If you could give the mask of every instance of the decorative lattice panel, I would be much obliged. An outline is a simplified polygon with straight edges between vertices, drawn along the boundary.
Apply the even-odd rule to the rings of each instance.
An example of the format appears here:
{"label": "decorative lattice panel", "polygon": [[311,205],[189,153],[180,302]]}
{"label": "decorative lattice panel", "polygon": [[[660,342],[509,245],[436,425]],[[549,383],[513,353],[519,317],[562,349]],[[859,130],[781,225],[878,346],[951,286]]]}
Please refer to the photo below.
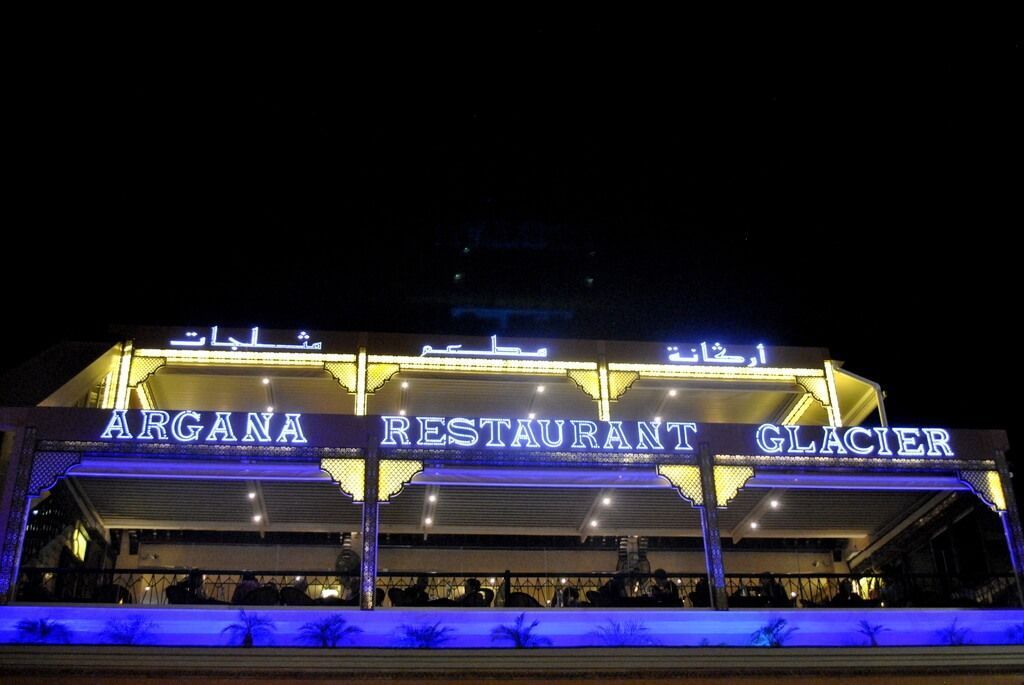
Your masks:
{"label": "decorative lattice panel", "polygon": [[681,496],[686,499],[694,506],[703,506],[703,492],[701,486],[700,472],[699,467],[691,465],[675,465],[664,464],[656,466],[659,475],[666,478],[678,491]]}
{"label": "decorative lattice panel", "polygon": [[400,493],[406,483],[410,482],[415,475],[423,470],[423,463],[419,461],[405,460],[381,460],[379,464],[378,497],[379,501],[388,501],[391,497]]}
{"label": "decorative lattice panel", "polygon": [[357,364],[353,362],[324,362],[324,369],[341,385],[345,388],[347,392],[352,393],[356,392],[358,373]]}
{"label": "decorative lattice panel", "polygon": [[1000,476],[997,471],[971,471],[960,471],[959,476],[984,503],[995,511],[999,512],[1006,511],[1006,504]]}
{"label": "decorative lattice panel", "polygon": [[128,387],[134,387],[147,378],[155,373],[161,367],[166,365],[167,359],[163,357],[148,357],[132,356],[128,382]]}
{"label": "decorative lattice panel", "polygon": [[600,379],[597,371],[583,370],[571,370],[567,372],[568,378],[577,384],[581,390],[595,400],[600,399]]}
{"label": "decorative lattice panel", "polygon": [[367,371],[366,393],[372,393],[379,389],[401,370],[401,366],[397,364],[381,363],[368,364]]}
{"label": "decorative lattice panel", "polygon": [[634,371],[610,371],[608,375],[609,393],[610,399],[615,400],[622,396],[632,385],[639,377],[639,373]]}
{"label": "decorative lattice panel", "polygon": [[365,498],[365,463],[363,459],[349,459],[327,458],[320,461],[320,468],[329,474],[334,482],[338,484],[342,492],[351,496],[355,502],[362,502]]}
{"label": "decorative lattice panel", "polygon": [[735,498],[738,492],[754,474],[753,468],[744,466],[721,466],[715,465],[714,470],[715,489],[719,508],[724,508],[731,499]]}
{"label": "decorative lattice panel", "polygon": [[827,383],[824,378],[810,377],[797,377],[796,381],[823,406],[828,407],[830,403]]}
{"label": "decorative lattice panel", "polygon": [[80,463],[81,454],[73,452],[38,452],[35,456],[28,488],[28,495],[35,497],[40,495],[54,486],[60,477],[64,476],[69,468]]}

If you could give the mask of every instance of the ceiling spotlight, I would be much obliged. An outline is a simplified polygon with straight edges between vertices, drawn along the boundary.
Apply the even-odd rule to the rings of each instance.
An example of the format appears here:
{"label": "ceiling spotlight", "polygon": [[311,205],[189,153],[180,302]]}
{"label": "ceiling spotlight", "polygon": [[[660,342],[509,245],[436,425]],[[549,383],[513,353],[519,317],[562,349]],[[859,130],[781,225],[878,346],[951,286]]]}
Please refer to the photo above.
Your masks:
{"label": "ceiling spotlight", "polygon": [[564,584],[563,585],[567,583],[567,578],[563,578],[560,578],[560,584]]}
{"label": "ceiling spotlight", "polygon": [[256,524],[257,523],[261,522],[262,518],[261,514],[257,514],[253,516],[253,520]]}
{"label": "ceiling spotlight", "polygon": [[770,501],[770,507],[773,509],[777,509],[779,506],[779,501],[774,499]]}
{"label": "ceiling spotlight", "polygon": [[409,384],[408,381],[403,381],[401,384],[401,388],[403,389],[407,389],[409,388]]}
{"label": "ceiling spotlight", "polygon": [[528,415],[528,418],[531,419],[535,419],[536,417],[536,413],[532,412],[531,411]]}
{"label": "ceiling spotlight", "polygon": [[432,494],[428,496],[428,501],[432,503],[433,503],[437,501],[437,495],[433,494]]}
{"label": "ceiling spotlight", "polygon": [[270,379],[266,377],[262,378],[262,383],[263,385],[267,385],[270,383]]}
{"label": "ceiling spotlight", "polygon": [[751,521],[750,524],[749,523],[751,529],[757,529],[759,524],[755,521]]}
{"label": "ceiling spotlight", "polygon": [[406,414],[406,410],[404,409],[399,410],[399,416],[405,416]]}
{"label": "ceiling spotlight", "polygon": [[590,526],[592,527],[596,527],[598,526],[598,522],[596,519],[592,519],[590,522]]}
{"label": "ceiling spotlight", "polygon": [[424,524],[429,526],[430,525],[431,525],[433,521],[431,517],[426,517],[424,520]]}
{"label": "ceiling spotlight", "polygon": [[495,577],[491,577],[490,579],[489,577],[489,584],[491,585],[495,585],[496,583],[496,579]]}
{"label": "ceiling spotlight", "polygon": [[668,393],[669,397],[676,397],[678,393],[679,392],[675,389],[670,389]]}
{"label": "ceiling spotlight", "polygon": [[266,407],[266,411],[270,413],[274,412],[274,408],[271,404]]}
{"label": "ceiling spotlight", "polygon": [[544,393],[545,391],[545,386],[543,385],[538,385],[537,388],[537,392],[540,393]]}
{"label": "ceiling spotlight", "polygon": [[609,497],[604,497],[602,500],[602,504],[605,506],[609,506],[612,502],[611,498]]}
{"label": "ceiling spotlight", "polygon": [[659,416],[655,416],[653,420],[653,423],[658,424],[660,424],[662,420],[663,419]]}
{"label": "ceiling spotlight", "polygon": [[249,492],[248,495],[248,499],[252,500],[256,498],[256,492]]}

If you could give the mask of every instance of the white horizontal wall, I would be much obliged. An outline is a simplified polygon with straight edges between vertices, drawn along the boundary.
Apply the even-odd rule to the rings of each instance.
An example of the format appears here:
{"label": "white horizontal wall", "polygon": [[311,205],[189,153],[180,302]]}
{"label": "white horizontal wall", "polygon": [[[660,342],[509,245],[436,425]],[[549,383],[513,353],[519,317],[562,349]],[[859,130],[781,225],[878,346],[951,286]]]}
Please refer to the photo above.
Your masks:
{"label": "white horizontal wall", "polygon": [[[617,554],[614,550],[598,551],[474,549],[400,548],[381,548],[378,563],[380,571],[439,571],[457,573],[500,572],[507,569],[517,572],[606,572],[615,570]],[[139,555],[129,555],[125,544],[118,560],[118,568],[199,568],[204,569],[326,572],[332,570],[341,547],[288,545],[172,544],[140,542]],[[831,553],[751,552],[724,552],[726,573],[829,573],[846,571],[845,564],[833,564]],[[653,569],[662,568],[675,573],[702,573],[705,569],[704,555],[701,551],[669,552],[652,551],[647,555]]]}

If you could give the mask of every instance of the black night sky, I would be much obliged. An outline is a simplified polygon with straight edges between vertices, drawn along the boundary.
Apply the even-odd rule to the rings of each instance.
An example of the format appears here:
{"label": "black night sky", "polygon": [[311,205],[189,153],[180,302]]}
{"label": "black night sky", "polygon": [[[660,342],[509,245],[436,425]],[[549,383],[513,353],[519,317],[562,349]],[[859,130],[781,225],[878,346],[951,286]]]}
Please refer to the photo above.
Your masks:
{"label": "black night sky", "polygon": [[570,312],[550,324],[513,316],[504,334],[649,340],[710,339],[828,347],[851,370],[882,383],[893,423],[1015,429],[1020,360],[1017,232],[1021,226],[1022,43],[1006,37],[890,36],[730,39],[697,44],[682,32],[590,28],[502,30],[502,34],[354,37],[348,29],[332,44],[294,52],[271,40],[230,48],[217,38],[128,43],[53,52],[25,73],[15,105],[16,179],[7,189],[25,209],[7,217],[5,367],[60,339],[102,339],[109,324],[229,325],[348,330],[490,333],[493,323],[451,318],[451,307],[496,307]]}

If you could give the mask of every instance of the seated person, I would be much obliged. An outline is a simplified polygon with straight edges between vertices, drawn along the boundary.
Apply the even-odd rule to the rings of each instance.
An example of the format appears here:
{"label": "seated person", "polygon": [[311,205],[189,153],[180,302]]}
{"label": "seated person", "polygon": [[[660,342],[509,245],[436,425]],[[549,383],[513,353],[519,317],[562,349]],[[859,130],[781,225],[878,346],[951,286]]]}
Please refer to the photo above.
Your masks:
{"label": "seated person", "polygon": [[242,604],[246,596],[260,587],[259,583],[254,573],[250,572],[243,572],[241,579],[237,584],[231,599],[231,604]]}
{"label": "seated person", "polygon": [[360,592],[360,578],[357,576],[353,576],[342,580],[342,604],[355,606],[359,604]]}
{"label": "seated person", "polygon": [[839,607],[857,605],[863,603],[863,599],[853,591],[853,582],[849,579],[843,579],[839,584],[837,593],[830,602],[828,606]]}
{"label": "seated person", "polygon": [[487,599],[481,589],[481,582],[476,578],[469,578],[465,580],[464,589],[464,593],[458,602],[460,606],[473,607],[482,607],[488,605]]}
{"label": "seated person", "polygon": [[616,573],[611,579],[596,591],[590,591],[586,594],[589,600],[594,606],[622,606],[626,601],[627,597],[626,578],[624,574],[620,573]]}
{"label": "seated person", "polygon": [[404,592],[404,606],[426,606],[430,600],[426,590],[430,582],[426,574],[422,574],[418,576],[415,584],[407,588]]}
{"label": "seated person", "polygon": [[760,596],[766,599],[767,606],[774,607],[789,607],[793,604],[785,589],[774,577],[771,573],[766,572],[761,574],[760,579]]}
{"label": "seated person", "polygon": [[568,585],[559,589],[556,594],[556,606],[565,607],[576,607],[580,606],[580,598],[579,590],[573,586]]}
{"label": "seated person", "polygon": [[677,586],[668,579],[667,572],[660,568],[655,570],[653,575],[654,581],[648,590],[648,594],[657,604],[674,605],[679,605],[679,594]]}
{"label": "seated person", "polygon": [[706,576],[702,576],[696,583],[694,591],[689,594],[689,598],[693,607],[711,607],[710,587]]}
{"label": "seated person", "polygon": [[168,587],[167,593],[169,598],[173,596],[172,603],[191,604],[205,603],[206,597],[202,587],[203,583],[203,575],[201,571],[197,570],[191,570],[183,580]]}
{"label": "seated person", "polygon": [[17,592],[17,600],[22,601],[30,602],[37,601],[52,601],[54,598],[53,593],[46,587],[43,573],[37,569],[33,568],[26,568],[23,572],[23,581]]}

